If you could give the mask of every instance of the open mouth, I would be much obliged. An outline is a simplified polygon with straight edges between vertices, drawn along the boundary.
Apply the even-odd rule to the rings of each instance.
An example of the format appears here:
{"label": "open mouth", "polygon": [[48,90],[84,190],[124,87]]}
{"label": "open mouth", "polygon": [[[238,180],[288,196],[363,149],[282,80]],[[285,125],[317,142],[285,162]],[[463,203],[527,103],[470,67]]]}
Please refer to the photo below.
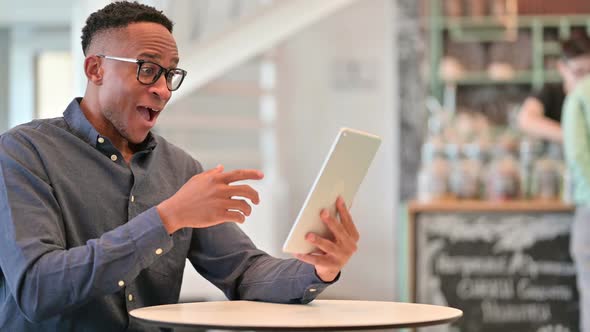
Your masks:
{"label": "open mouth", "polygon": [[159,114],[160,110],[158,109],[151,108],[146,106],[138,106],[137,108],[142,117],[148,122],[151,123],[155,122],[155,121]]}

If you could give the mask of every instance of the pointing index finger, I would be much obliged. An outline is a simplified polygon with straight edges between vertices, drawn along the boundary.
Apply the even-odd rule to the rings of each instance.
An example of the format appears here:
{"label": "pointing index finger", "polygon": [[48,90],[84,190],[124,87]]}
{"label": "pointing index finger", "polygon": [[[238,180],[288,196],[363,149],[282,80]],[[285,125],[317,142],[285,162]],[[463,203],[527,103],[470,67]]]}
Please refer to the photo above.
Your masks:
{"label": "pointing index finger", "polygon": [[238,181],[247,180],[258,180],[263,179],[264,175],[261,171],[253,169],[238,169],[240,170],[235,170],[225,173],[221,175],[221,180],[227,184]]}

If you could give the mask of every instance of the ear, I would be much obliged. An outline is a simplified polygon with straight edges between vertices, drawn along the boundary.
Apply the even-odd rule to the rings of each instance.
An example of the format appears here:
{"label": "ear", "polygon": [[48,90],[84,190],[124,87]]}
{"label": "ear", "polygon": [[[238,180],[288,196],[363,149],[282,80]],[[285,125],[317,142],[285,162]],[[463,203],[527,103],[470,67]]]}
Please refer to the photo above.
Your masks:
{"label": "ear", "polygon": [[89,56],[85,58],[84,65],[84,70],[85,74],[89,81],[96,85],[101,85],[103,76],[103,69],[101,65],[101,59],[96,56]]}

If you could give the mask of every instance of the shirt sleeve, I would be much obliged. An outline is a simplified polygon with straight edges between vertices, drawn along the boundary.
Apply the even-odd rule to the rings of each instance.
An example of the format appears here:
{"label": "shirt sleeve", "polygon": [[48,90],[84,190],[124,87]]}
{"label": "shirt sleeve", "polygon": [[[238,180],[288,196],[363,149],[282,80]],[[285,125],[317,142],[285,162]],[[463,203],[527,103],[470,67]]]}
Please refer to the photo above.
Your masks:
{"label": "shirt sleeve", "polygon": [[155,208],[146,211],[125,224],[106,233],[99,238],[90,240],[83,246],[68,248],[61,210],[43,166],[33,146],[23,137],[14,131],[0,136],[0,267],[10,291],[22,313],[33,323],[58,314],[68,312],[93,298],[116,292],[137,276],[141,270],[152,264],[158,256],[172,248],[172,240],[165,230]]}
{"label": "shirt sleeve", "polygon": [[590,91],[590,80],[585,80],[566,98],[562,123],[564,136],[564,140],[565,158],[568,165],[576,177],[576,181],[580,181],[583,183],[576,184],[590,189]]}
{"label": "shirt sleeve", "polygon": [[317,275],[313,266],[295,259],[281,259],[275,258],[256,248],[246,234],[235,223],[225,223],[213,227],[193,230],[193,237],[189,254],[189,259],[197,271],[225,293],[229,300],[250,300],[280,303],[309,303],[318,296],[330,283],[323,282]]}

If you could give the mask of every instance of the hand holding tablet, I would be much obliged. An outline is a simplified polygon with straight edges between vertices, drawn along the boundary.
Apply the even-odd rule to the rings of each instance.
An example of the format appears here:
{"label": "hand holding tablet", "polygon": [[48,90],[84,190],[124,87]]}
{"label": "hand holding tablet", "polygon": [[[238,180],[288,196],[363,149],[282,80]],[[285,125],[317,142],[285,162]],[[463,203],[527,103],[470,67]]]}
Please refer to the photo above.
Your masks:
{"label": "hand holding tablet", "polygon": [[283,246],[283,252],[305,254],[314,252],[317,248],[305,239],[307,233],[314,233],[324,237],[330,237],[330,231],[320,217],[320,212],[324,209],[328,209],[331,218],[336,218],[336,201],[339,196],[343,198],[346,207],[350,207],[357,190],[365,176],[379,146],[381,141],[379,137],[371,134],[348,128],[342,128],[338,134],[310,191]]}

